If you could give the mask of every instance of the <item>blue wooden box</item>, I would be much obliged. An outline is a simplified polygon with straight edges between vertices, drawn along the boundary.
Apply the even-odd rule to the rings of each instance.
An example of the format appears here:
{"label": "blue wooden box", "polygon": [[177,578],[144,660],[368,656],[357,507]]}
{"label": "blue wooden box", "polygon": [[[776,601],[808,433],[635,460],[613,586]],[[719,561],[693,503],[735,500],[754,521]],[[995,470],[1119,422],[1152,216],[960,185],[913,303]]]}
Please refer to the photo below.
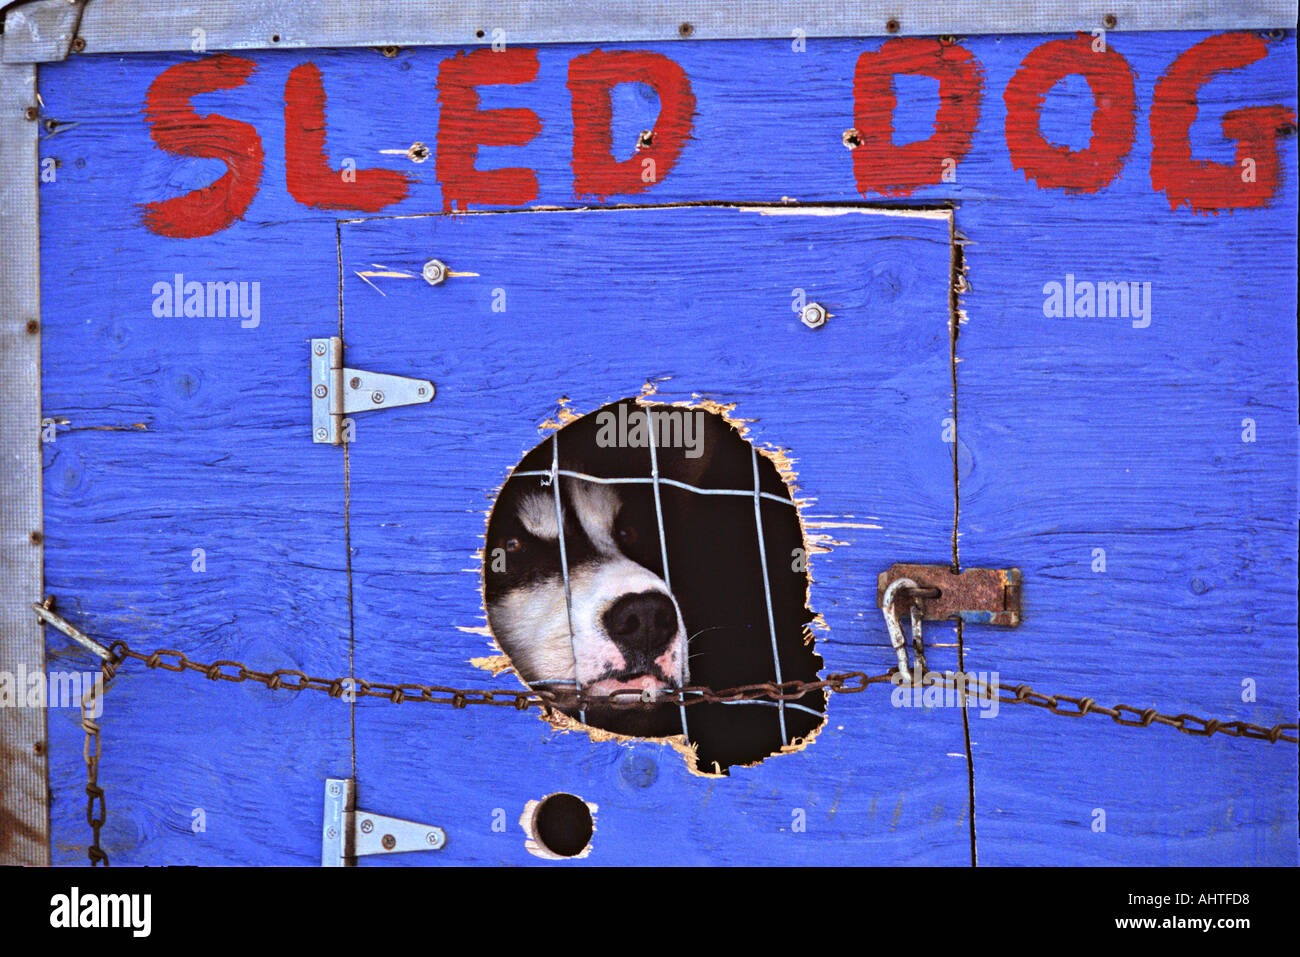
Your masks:
{"label": "blue wooden box", "polygon": [[[461,14],[326,32],[310,17],[253,6],[192,24],[164,11],[136,22],[90,2],[76,24],[42,2],[10,7],[3,41],[4,155],[32,175],[4,174],[6,362],[33,372],[6,415],[28,450],[6,460],[6,669],[93,672],[86,649],[40,627],[29,606],[52,593],[58,614],[100,641],[323,676],[519,691],[488,631],[482,594],[484,533],[494,495],[521,458],[568,419],[626,397],[720,407],[787,470],[809,548],[814,638],[826,672],[885,672],[895,660],[876,600],[876,575],[898,561],[1022,570],[1025,620],[1018,628],[927,625],[928,664],[1052,693],[1272,727],[1297,720],[1296,48],[1293,3],[1200,21],[1181,3],[1162,21],[1109,24],[1085,3],[1070,17],[1007,22],[810,13],[808,21],[740,26],[717,13],[605,22],[557,36],[515,10],[480,25]],[[373,864],[1296,864],[1296,745],[1064,717],[1022,704],[906,707],[889,686],[829,698],[826,724],[807,746],[719,776],[702,775],[670,744],[555,729],[538,711],[340,699],[125,665],[103,699],[101,783],[109,798],[101,845],[115,864],[317,864],[326,779],[355,780],[358,808],[443,828],[445,848],[360,859]],[[12,779],[0,852],[8,860],[81,865],[86,859],[84,736],[76,706],[3,710]],[[433,402],[355,415],[343,447],[313,442],[309,341],[338,336],[350,367],[433,381]],[[563,791],[596,807],[589,852],[563,863],[529,850],[529,803]],[[819,329],[799,320],[811,300],[831,314]],[[435,286],[422,273],[435,258],[454,274]]]}

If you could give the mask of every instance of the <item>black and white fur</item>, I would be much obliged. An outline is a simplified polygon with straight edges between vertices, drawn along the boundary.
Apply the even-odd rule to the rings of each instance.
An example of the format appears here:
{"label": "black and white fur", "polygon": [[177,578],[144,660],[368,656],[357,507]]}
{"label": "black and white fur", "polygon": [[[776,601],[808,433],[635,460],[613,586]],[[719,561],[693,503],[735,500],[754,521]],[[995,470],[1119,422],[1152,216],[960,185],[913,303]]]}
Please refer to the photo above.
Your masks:
{"label": "black and white fur", "polygon": [[[700,495],[670,484],[661,484],[658,510],[651,484],[610,484],[559,475],[559,500],[549,474],[555,449],[550,439],[525,456],[499,494],[489,520],[485,554],[485,600],[491,632],[523,680],[533,687],[555,686],[599,694],[618,689],[662,691],[692,684],[721,688],[774,680],[773,645],[777,645],[783,680],[815,678],[821,662],[807,639],[806,572],[789,557],[805,546],[794,506],[764,501],[763,520],[768,568],[762,566],[757,542],[754,498],[746,495]],[[589,708],[581,717],[590,726],[636,736],[659,737],[688,732],[703,771],[759,760],[823,723],[824,697],[816,692],[799,701],[805,710],[785,709],[783,724],[771,705],[696,704],[684,710],[672,703],[637,709]],[[755,464],[752,447],[719,416],[708,415],[701,455],[670,447],[656,450],[660,477],[702,488],[753,488]],[[605,479],[648,478],[653,468],[647,448],[601,448],[592,415],[573,422],[558,433],[559,469]],[[762,491],[788,499],[789,492],[771,461],[758,457]],[[764,578],[771,590],[775,630],[769,625]],[[565,556],[560,555],[559,521],[563,521]],[[565,593],[564,564],[568,569],[569,602]]]}

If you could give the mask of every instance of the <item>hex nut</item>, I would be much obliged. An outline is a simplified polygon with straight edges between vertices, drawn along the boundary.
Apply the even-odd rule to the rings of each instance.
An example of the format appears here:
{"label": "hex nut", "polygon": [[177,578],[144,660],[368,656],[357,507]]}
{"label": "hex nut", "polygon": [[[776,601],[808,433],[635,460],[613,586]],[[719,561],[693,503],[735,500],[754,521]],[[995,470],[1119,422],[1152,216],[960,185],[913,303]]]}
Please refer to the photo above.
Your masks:
{"label": "hex nut", "polygon": [[431,285],[439,285],[447,278],[448,272],[447,266],[441,261],[436,259],[432,259],[425,264],[422,270],[422,277]]}
{"label": "hex nut", "polygon": [[815,329],[825,325],[828,315],[824,307],[817,303],[808,303],[801,312],[800,317],[801,322],[807,327],[811,329]]}

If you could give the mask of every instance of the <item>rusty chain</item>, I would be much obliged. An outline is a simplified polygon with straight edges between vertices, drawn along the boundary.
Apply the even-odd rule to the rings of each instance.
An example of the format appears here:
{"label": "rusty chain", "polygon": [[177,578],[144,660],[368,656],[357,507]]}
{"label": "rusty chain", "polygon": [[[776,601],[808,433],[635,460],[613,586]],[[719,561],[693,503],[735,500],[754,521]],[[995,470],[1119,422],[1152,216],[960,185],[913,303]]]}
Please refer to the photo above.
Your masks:
{"label": "rusty chain", "polygon": [[[256,671],[237,661],[225,659],[207,663],[194,661],[177,649],[158,649],[146,655],[120,640],[109,646],[110,657],[105,666],[135,659],[150,668],[174,672],[195,671],[210,679],[239,683],[252,680],[272,690],[315,690],[336,698],[375,697],[399,704],[408,701],[450,705],[456,708],[478,705],[512,707],[521,711],[538,706],[545,712],[603,707],[631,708],[669,705],[678,706],[756,700],[791,701],[815,692],[857,693],[874,684],[902,682],[898,667],[877,676],[858,671],[833,673],[820,680],[754,683],[721,690],[700,686],[687,686],[670,691],[653,693],[630,689],[595,695],[566,690],[513,690],[460,688],[416,683],[389,684],[348,677],[320,678],[295,670]],[[1298,724],[1279,724],[1270,728],[1241,721],[1221,721],[1187,714],[1165,715],[1152,708],[1142,709],[1122,704],[1111,707],[1100,705],[1093,698],[1043,694],[1026,685],[992,685],[965,673],[924,672],[921,684],[937,684],[968,696],[996,697],[999,702],[1030,704],[1064,716],[1105,715],[1123,726],[1145,727],[1158,723],[1195,736],[1225,735],[1260,740],[1300,743],[1300,738],[1283,732],[1300,729]]]}
{"label": "rusty chain", "polygon": [[92,867],[100,864],[109,865],[108,857],[100,845],[100,833],[107,819],[105,792],[97,781],[101,750],[100,726],[95,719],[102,708],[103,695],[116,667],[115,663],[105,660],[102,665],[103,682],[98,686],[93,684],[83,695],[81,701],[81,725],[85,734],[83,753],[87,771],[87,782],[85,790],[87,795],[86,817],[92,832],[92,841],[86,851]]}
{"label": "rusty chain", "polygon": [[[671,705],[679,706],[756,700],[791,701],[816,692],[856,694],[875,684],[937,686],[958,692],[964,707],[967,698],[1031,705],[1066,717],[1102,715],[1125,727],[1167,726],[1189,735],[1208,737],[1218,734],[1264,741],[1300,743],[1300,737],[1284,732],[1300,730],[1300,724],[1284,723],[1268,727],[1238,720],[1222,721],[1184,713],[1172,715],[1124,704],[1099,705],[1094,698],[1044,694],[1027,685],[990,684],[966,672],[923,671],[918,681],[909,681],[900,667],[874,676],[861,671],[837,672],[815,681],[762,682],[720,690],[702,686],[687,686],[667,692],[624,690],[596,696],[568,690],[538,689],[521,690],[475,689],[416,683],[379,683],[351,677],[320,678],[292,668],[261,672],[229,658],[202,664],[176,649],[159,649],[143,654],[119,639],[106,648],[59,619],[58,624],[84,644],[101,652],[103,684],[86,692],[81,703],[87,783],[87,820],[94,836],[87,852],[92,865],[110,863],[99,836],[107,817],[104,789],[96,781],[101,753],[100,728],[91,712],[124,661],[136,660],[153,670],[198,672],[210,680],[237,683],[253,680],[271,690],[313,690],[350,701],[358,697],[373,697],[400,704],[408,701],[450,705],[455,708],[482,705],[513,708],[521,712],[539,706],[545,714],[601,707],[630,708]],[[47,604],[34,606],[48,622],[54,617]]]}

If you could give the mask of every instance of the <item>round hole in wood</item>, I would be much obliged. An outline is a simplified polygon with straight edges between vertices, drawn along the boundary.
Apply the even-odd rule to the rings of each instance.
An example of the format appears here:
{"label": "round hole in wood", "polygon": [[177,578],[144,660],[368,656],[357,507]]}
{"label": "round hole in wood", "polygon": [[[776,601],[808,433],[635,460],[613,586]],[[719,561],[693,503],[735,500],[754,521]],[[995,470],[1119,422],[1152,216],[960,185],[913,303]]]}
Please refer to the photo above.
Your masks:
{"label": "round hole in wood", "polygon": [[594,831],[594,822],[590,808],[581,798],[569,793],[560,792],[548,796],[539,803],[534,813],[532,825],[533,837],[543,849],[559,857],[569,858],[579,856],[590,844]]}

